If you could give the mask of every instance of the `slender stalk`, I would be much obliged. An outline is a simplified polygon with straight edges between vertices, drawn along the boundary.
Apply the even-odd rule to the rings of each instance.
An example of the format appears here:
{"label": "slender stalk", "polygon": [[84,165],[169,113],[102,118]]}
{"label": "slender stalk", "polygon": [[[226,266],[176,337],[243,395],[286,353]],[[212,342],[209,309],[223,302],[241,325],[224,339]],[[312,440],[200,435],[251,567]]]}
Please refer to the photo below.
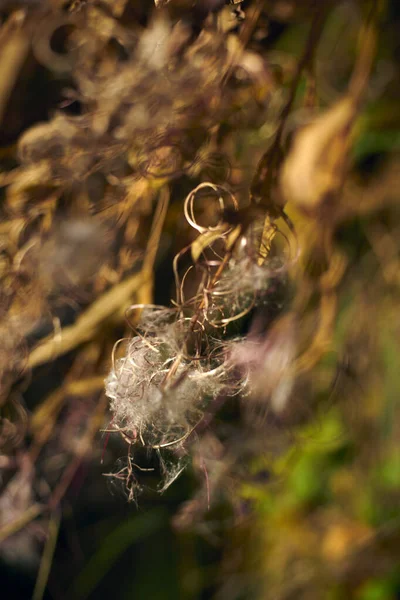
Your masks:
{"label": "slender stalk", "polygon": [[48,537],[44,549],[35,586],[32,598],[32,600],[42,600],[45,593],[46,588],[51,569],[54,553],[56,546],[59,530],[61,517],[59,511],[55,511],[51,516],[48,529]]}

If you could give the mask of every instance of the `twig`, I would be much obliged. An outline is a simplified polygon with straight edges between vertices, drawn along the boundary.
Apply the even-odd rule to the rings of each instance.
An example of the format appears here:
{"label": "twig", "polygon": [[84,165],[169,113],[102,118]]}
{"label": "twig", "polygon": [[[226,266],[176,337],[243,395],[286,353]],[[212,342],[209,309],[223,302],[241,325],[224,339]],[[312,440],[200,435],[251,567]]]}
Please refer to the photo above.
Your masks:
{"label": "twig", "polygon": [[55,342],[54,337],[50,336],[43,341],[40,345],[33,349],[28,358],[28,367],[33,368],[58,357],[72,350],[82,343],[86,342],[92,338],[94,333],[103,322],[110,318],[122,308],[128,304],[133,293],[138,291],[142,285],[146,282],[146,275],[141,271],[120,283],[112,288],[96,301],[77,319],[76,323],[68,327],[62,329],[59,341]]}
{"label": "twig", "polygon": [[156,211],[143,265],[142,270],[112,288],[90,306],[77,320],[74,324],[61,330],[61,334],[56,341],[52,335],[46,338],[40,345],[33,349],[28,358],[28,367],[33,368],[58,357],[72,350],[82,343],[89,341],[102,323],[116,315],[123,314],[125,308],[129,303],[134,292],[138,293],[142,297],[146,291],[146,297],[152,294],[152,286],[153,268],[169,201],[169,189],[165,187],[161,190],[159,204]]}
{"label": "twig", "polygon": [[0,528],[0,544],[7,538],[20,530],[32,521],[41,514],[45,507],[39,504],[35,504],[30,507],[19,517],[11,522],[7,523]]}
{"label": "twig", "polygon": [[149,239],[143,264],[142,272],[150,276],[153,269],[165,220],[169,204],[170,194],[168,186],[161,188],[159,200],[154,217]]}
{"label": "twig", "polygon": [[60,523],[60,513],[57,511],[51,516],[48,529],[48,536],[43,553],[35,586],[32,598],[32,600],[42,600],[45,592],[50,572],[59,531]]}
{"label": "twig", "polygon": [[2,121],[9,98],[29,49],[30,43],[29,36],[26,31],[23,32],[21,26],[24,22],[25,16],[24,12],[21,10],[12,14],[0,32],[0,79],[1,83],[0,88],[0,123]]}
{"label": "twig", "polygon": [[91,445],[96,434],[99,430],[103,422],[104,416],[104,412],[106,408],[108,400],[104,393],[103,393],[94,413],[82,438],[79,440],[76,455],[64,472],[60,482],[54,491],[49,502],[49,507],[53,510],[58,506],[69,487],[82,461],[92,448]]}
{"label": "twig", "polygon": [[250,40],[252,34],[260,16],[264,5],[264,0],[258,0],[251,13],[246,20],[239,36],[239,48],[232,55],[222,79],[222,85],[225,85],[231,74],[234,67]]}
{"label": "twig", "polygon": [[91,377],[80,380],[73,380],[67,383],[48,396],[44,402],[40,404],[33,414],[30,425],[31,430],[35,439],[34,451],[37,453],[50,436],[58,414],[61,409],[66,396],[76,396],[85,395],[99,391],[104,385],[104,375]]}
{"label": "twig", "polygon": [[154,267],[160,240],[169,204],[170,194],[168,186],[161,188],[159,200],[154,217],[149,239],[145,254],[142,271],[146,275],[146,280],[139,290],[137,295],[139,304],[150,304],[152,300],[154,280]]}
{"label": "twig", "polygon": [[[270,202],[269,195],[272,186],[275,170],[279,162],[281,140],[285,125],[292,108],[303,71],[308,67],[312,60],[322,32],[330,2],[325,3],[321,3],[314,17],[303,53],[297,65],[296,71],[290,87],[289,97],[280,114],[279,123],[272,145],[262,157],[259,163],[251,185],[251,190],[250,197],[252,202],[263,204],[266,203],[270,209]],[[279,211],[277,216],[281,216],[281,211]]]}

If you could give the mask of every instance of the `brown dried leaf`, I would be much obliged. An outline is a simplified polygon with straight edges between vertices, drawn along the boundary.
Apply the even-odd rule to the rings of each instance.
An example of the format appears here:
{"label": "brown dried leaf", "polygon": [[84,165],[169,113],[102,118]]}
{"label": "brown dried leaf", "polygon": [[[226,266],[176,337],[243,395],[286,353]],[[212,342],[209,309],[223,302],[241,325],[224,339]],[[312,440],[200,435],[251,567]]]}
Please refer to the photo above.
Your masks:
{"label": "brown dried leaf", "polygon": [[219,239],[223,237],[224,229],[222,228],[215,231],[207,231],[199,235],[196,240],[192,243],[191,250],[191,254],[194,262],[198,261],[203,251],[208,247],[214,242]]}
{"label": "brown dried leaf", "polygon": [[280,179],[281,190],[286,201],[290,201],[297,207],[307,212],[314,212],[333,200],[342,186],[351,137],[353,122],[356,114],[354,100],[349,96],[341,100],[319,117],[311,124],[298,133],[292,149],[284,163]]}

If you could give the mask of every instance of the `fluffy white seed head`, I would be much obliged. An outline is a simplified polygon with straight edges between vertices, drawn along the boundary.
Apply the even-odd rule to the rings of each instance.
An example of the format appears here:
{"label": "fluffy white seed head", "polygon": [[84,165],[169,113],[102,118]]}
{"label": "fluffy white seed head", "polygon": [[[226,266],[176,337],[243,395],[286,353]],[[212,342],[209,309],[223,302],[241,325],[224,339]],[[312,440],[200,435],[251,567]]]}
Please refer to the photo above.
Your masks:
{"label": "fluffy white seed head", "polygon": [[199,361],[189,361],[177,355],[174,340],[169,344],[164,337],[147,338],[136,336],[128,343],[125,356],[116,361],[106,381],[106,392],[111,400],[110,407],[113,414],[113,424],[134,439],[139,436],[147,445],[167,445],[188,434],[201,418],[208,402],[219,394],[224,386],[224,371],[222,367],[207,368]]}

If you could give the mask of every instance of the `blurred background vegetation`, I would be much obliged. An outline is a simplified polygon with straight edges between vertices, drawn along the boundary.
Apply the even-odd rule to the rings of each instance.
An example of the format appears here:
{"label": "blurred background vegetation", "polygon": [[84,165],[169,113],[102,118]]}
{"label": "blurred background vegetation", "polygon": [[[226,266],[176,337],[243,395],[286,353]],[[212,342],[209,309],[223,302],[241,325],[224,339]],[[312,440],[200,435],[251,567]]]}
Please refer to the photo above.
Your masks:
{"label": "blurred background vegetation", "polygon": [[[79,0],[0,0],[0,571],[3,598],[70,600],[96,598],[263,600],[315,599],[394,600],[400,597],[400,379],[399,358],[400,212],[399,3],[395,0],[264,0],[223,1]],[[186,445],[187,468],[162,495],[158,490],[163,468],[156,456],[140,448],[134,458],[141,466],[133,481],[127,478],[127,441],[114,430],[104,387],[116,341],[130,335],[137,316],[125,314],[131,303],[169,305],[175,298],[173,259],[183,248],[205,249],[210,240],[196,241],[184,217],[184,199],[197,185],[208,181],[233,190],[241,210],[223,217],[243,231],[261,216],[271,258],[284,257],[287,266],[257,307],[235,326],[235,335],[249,336],[261,319],[267,357],[252,371],[254,407],[237,397],[223,402],[193,443]],[[200,222],[216,224],[215,200],[210,193],[200,199]],[[196,289],[188,276],[188,294]]]}

